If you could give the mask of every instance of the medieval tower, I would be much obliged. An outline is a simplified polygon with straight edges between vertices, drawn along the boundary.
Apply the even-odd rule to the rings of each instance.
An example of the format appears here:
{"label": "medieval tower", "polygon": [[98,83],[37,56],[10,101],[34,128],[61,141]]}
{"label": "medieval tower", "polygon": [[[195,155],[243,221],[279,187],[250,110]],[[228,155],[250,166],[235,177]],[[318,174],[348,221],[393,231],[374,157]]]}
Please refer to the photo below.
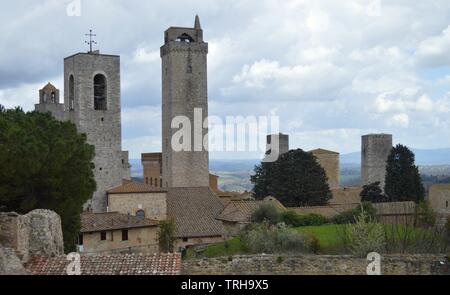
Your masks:
{"label": "medieval tower", "polygon": [[370,184],[376,182],[380,182],[380,187],[384,192],[387,160],[393,146],[393,136],[389,134],[370,134],[362,137],[362,150],[361,173],[363,185]]}
{"label": "medieval tower", "polygon": [[[267,135],[267,142],[266,151],[272,150],[274,149],[279,152],[280,156],[289,152],[290,151],[289,142],[289,135],[280,133],[278,134]],[[278,146],[275,145],[279,144],[278,145]]]}
{"label": "medieval tower", "polygon": [[95,156],[94,160],[95,168],[94,173],[97,184],[97,190],[87,207],[94,212],[103,212],[107,210],[106,190],[121,185],[125,167],[128,163],[121,150],[121,112],[120,79],[120,56],[106,55],[91,51],[87,53],[81,53],[65,58],[64,63],[64,94],[66,110],[65,117],[77,126],[78,132],[86,134],[88,143],[95,146]]}
{"label": "medieval tower", "polygon": [[[203,41],[203,32],[197,15],[194,28],[170,27],[165,33],[165,44],[161,47],[162,69],[162,137],[163,141],[162,176],[164,187],[209,187],[209,154],[203,143],[208,131],[207,126],[200,128],[208,115],[207,72],[207,64],[208,44]],[[191,127],[190,149],[176,150],[172,144],[173,135],[179,130],[180,125],[173,129],[172,124],[174,118],[179,118],[182,115],[189,123],[184,128]],[[183,138],[183,142],[189,142],[189,138]]]}

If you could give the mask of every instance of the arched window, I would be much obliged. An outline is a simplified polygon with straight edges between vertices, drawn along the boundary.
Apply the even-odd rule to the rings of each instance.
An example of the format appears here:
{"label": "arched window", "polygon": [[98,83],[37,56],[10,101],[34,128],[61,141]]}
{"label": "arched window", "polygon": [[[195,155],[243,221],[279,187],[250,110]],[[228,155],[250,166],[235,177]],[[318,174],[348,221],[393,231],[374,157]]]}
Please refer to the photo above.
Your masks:
{"label": "arched window", "polygon": [[69,110],[74,110],[74,77],[72,74],[69,78]]}
{"label": "arched window", "polygon": [[163,185],[163,181],[164,180],[160,179],[160,186],[162,189]]}
{"label": "arched window", "polygon": [[101,74],[99,74],[94,77],[94,109],[97,110],[107,110],[107,84],[105,76]]}
{"label": "arched window", "polygon": [[158,187],[158,181],[156,177],[155,180],[155,187]]}
{"label": "arched window", "polygon": [[151,186],[153,186],[153,178],[151,178],[150,183]]}
{"label": "arched window", "polygon": [[53,92],[51,94],[51,102],[54,103],[55,103],[56,98],[56,94],[57,93]]}
{"label": "arched window", "polygon": [[138,210],[136,213],[136,217],[141,218],[145,218],[145,212],[142,210]]}

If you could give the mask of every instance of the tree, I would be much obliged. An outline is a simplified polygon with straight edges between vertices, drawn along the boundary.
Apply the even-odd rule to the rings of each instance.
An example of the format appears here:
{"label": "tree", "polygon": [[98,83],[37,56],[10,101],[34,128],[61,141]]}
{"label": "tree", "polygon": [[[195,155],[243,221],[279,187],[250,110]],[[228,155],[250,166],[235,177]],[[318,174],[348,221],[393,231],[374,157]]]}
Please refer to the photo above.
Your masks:
{"label": "tree", "polygon": [[0,110],[0,204],[4,205],[8,211],[14,211],[24,214],[35,209],[47,209],[52,210],[59,214],[62,221],[65,249],[68,252],[75,250],[76,241],[81,227],[80,215],[83,210],[83,206],[91,197],[96,188],[92,162],[95,152],[93,146],[87,144],[85,135],[77,133],[76,126],[69,122],[59,122],[50,115],[35,112],[27,113],[18,108],[13,110]]}
{"label": "tree", "polygon": [[281,216],[279,211],[273,204],[269,203],[263,203],[252,213],[251,220],[253,222],[259,223],[266,222],[272,225],[274,225],[280,222]]}
{"label": "tree", "polygon": [[369,202],[376,203],[389,202],[389,200],[386,195],[384,195],[381,188],[380,187],[380,182],[376,182],[363,186],[363,189],[360,195],[362,199],[362,202]]}
{"label": "tree", "polygon": [[324,169],[319,164],[315,156],[300,149],[293,150],[280,156],[276,162],[264,162],[255,167],[255,175],[251,177],[251,181],[254,185],[253,193],[256,199],[263,199],[268,196],[274,196],[287,207],[312,206],[326,205],[332,196]]}
{"label": "tree", "polygon": [[174,247],[176,227],[175,221],[171,219],[169,219],[164,221],[160,221],[159,226],[158,237],[158,241],[160,249],[160,252],[165,253],[171,253],[174,251]]}
{"label": "tree", "polygon": [[425,191],[418,168],[415,164],[415,155],[405,146],[401,145],[397,145],[391,152],[387,160],[385,188],[385,192],[391,201],[413,201],[417,203],[425,199]]}

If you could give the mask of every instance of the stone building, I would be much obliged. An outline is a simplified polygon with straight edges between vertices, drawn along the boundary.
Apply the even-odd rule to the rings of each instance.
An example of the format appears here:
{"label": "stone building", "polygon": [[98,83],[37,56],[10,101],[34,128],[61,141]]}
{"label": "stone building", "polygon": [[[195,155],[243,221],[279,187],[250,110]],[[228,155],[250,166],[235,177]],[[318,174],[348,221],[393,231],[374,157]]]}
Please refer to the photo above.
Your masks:
{"label": "stone building", "polygon": [[450,184],[434,184],[429,189],[428,199],[432,208],[438,215],[438,225],[442,226],[446,223],[448,218],[450,218]]}
{"label": "stone building", "polygon": [[[208,116],[207,62],[208,45],[203,39],[203,32],[197,15],[194,28],[170,27],[165,33],[165,44],[161,47],[162,69],[162,143],[163,147],[162,170],[163,184],[167,187],[209,187],[209,154],[202,141],[208,132],[208,128],[202,128],[203,123]],[[183,125],[184,129],[190,126],[191,139],[189,149],[180,151],[172,145],[173,136],[178,131],[172,128],[173,119],[181,116],[190,121]],[[190,142],[186,137],[182,142]]]}
{"label": "stone building", "polygon": [[167,216],[167,204],[166,200],[167,194],[167,189],[163,188],[158,188],[142,183],[131,181],[125,181],[123,185],[107,191],[108,197],[108,210],[112,212],[119,212],[123,214],[148,218],[156,220],[166,220]]}
{"label": "stone building", "polygon": [[120,57],[115,55],[108,55],[100,54],[99,51],[85,53],[79,53],[64,59],[64,104],[59,103],[59,90],[51,84],[46,85],[40,92],[40,103],[35,106],[35,110],[41,112],[50,112],[58,120],[70,121],[76,125],[78,132],[86,134],[88,143],[95,146],[95,156],[94,161],[95,167],[94,174],[97,185],[97,190],[90,201],[86,204],[86,208],[94,212],[106,212],[106,190],[121,184],[123,179],[131,179],[128,152],[122,152],[121,127],[121,101],[120,68]]}
{"label": "stone building", "polygon": [[316,157],[318,162],[325,171],[328,179],[328,183],[331,190],[340,188],[340,155],[339,153],[322,149],[316,149],[316,150],[309,151]]}
{"label": "stone building", "polygon": [[158,230],[158,221],[142,217],[133,216],[116,212],[109,212],[107,213],[83,213],[81,217],[81,232],[78,241],[79,252],[86,254],[98,254],[119,253],[123,252],[130,253],[158,253],[159,249],[157,236]]}
{"label": "stone building", "polygon": [[162,172],[162,153],[145,153],[141,155],[142,167],[143,165],[144,180],[145,184],[149,185],[153,187],[163,187]]}
{"label": "stone building", "polygon": [[[141,160],[143,168],[143,178],[145,184],[155,188],[164,188],[162,174],[162,153],[143,153],[141,156]],[[218,187],[218,182],[219,176],[211,173],[209,175],[209,186],[214,193],[219,193],[220,191]]]}
{"label": "stone building", "polygon": [[376,182],[380,182],[380,187],[384,192],[387,159],[393,147],[393,136],[389,134],[371,134],[362,136],[362,150],[361,173],[363,185],[370,184]]}

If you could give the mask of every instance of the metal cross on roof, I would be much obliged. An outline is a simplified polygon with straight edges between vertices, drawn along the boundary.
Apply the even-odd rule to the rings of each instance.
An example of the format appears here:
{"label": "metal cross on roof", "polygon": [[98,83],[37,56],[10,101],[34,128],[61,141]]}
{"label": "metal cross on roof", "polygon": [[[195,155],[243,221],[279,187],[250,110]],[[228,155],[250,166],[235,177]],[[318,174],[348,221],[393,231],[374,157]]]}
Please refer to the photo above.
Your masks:
{"label": "metal cross on roof", "polygon": [[89,45],[90,47],[89,53],[92,53],[93,51],[93,44],[99,44],[95,41],[94,41],[92,37],[96,37],[97,36],[96,34],[92,34],[92,30],[91,29],[89,34],[85,34],[85,36],[89,36],[89,41],[85,41],[85,43]]}

